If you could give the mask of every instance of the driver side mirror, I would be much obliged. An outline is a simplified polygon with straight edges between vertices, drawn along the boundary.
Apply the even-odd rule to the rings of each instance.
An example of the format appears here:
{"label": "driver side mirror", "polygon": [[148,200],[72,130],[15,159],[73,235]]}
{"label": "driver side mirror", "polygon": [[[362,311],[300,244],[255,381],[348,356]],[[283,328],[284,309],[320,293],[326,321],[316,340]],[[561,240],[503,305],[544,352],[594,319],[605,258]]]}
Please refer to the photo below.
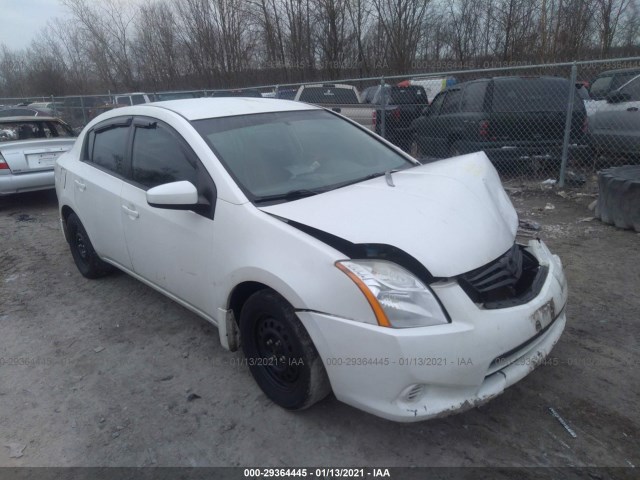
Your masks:
{"label": "driver side mirror", "polygon": [[422,116],[427,116],[429,115],[430,107],[431,106],[427,105],[422,109]]}
{"label": "driver side mirror", "polygon": [[337,113],[341,113],[341,108],[339,107],[333,107],[331,110]]}
{"label": "driver side mirror", "polygon": [[157,208],[175,210],[190,210],[205,217],[213,219],[215,204],[216,193],[214,188],[213,192],[209,192],[209,198],[213,198],[211,202],[207,199],[207,193],[204,195],[199,195],[198,191],[194,185],[188,181],[179,181],[164,184],[151,188],[146,193],[147,203],[152,207]]}

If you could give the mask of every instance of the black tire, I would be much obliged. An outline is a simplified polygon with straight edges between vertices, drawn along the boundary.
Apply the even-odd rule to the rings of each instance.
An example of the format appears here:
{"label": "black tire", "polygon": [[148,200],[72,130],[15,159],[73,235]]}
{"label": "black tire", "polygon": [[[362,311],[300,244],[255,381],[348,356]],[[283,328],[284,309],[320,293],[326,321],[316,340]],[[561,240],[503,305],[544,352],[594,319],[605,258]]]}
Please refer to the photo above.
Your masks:
{"label": "black tire", "polygon": [[298,319],[292,306],[282,297],[274,291],[266,289],[254,293],[243,306],[240,317],[240,330],[242,347],[250,370],[254,378],[267,397],[283,408],[291,410],[302,410],[325,398],[330,392],[330,385],[323,363],[308,334]]}
{"label": "black tire", "polygon": [[614,225],[619,228],[630,229],[640,232],[640,165],[628,165],[604,169],[598,174],[599,194],[595,215],[605,223]]}
{"label": "black tire", "polygon": [[71,213],[67,218],[66,222],[69,246],[75,263],[78,269],[83,276],[90,279],[98,278],[107,275],[113,271],[114,267],[100,259],[94,249],[90,241],[89,237],[80,220],[75,213]]}

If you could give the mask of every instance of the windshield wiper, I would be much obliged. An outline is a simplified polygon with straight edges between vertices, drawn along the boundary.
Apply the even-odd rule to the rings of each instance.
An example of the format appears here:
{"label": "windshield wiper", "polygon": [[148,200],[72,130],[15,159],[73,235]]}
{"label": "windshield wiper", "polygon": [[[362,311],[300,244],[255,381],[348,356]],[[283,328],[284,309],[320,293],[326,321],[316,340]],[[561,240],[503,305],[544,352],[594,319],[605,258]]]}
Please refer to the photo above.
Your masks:
{"label": "windshield wiper", "polygon": [[254,199],[254,203],[261,203],[270,201],[285,200],[294,200],[311,196],[318,194],[321,191],[317,191],[308,189],[296,189],[281,194],[277,194],[269,195],[258,197]]}

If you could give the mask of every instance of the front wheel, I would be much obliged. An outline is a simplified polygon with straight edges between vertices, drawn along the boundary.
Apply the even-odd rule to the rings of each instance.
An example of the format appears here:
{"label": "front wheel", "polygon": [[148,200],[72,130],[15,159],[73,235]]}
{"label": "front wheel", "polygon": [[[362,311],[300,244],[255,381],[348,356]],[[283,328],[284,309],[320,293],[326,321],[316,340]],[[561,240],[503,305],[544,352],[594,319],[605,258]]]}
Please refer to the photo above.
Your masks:
{"label": "front wheel", "polygon": [[256,292],[248,299],[242,309],[240,317],[240,331],[243,350],[251,373],[262,390],[273,402],[286,409],[299,410],[307,408],[327,396],[330,391],[330,385],[321,359],[307,332],[297,317],[292,306],[276,292],[267,289]]}

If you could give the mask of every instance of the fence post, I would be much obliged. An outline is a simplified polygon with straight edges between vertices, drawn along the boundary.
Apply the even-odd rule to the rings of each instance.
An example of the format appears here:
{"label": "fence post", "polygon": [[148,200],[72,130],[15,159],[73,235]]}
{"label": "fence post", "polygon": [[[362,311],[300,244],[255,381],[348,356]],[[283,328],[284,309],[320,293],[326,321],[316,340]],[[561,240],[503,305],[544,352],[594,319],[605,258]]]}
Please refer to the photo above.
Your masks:
{"label": "fence post", "polygon": [[82,95],[80,98],[80,102],[83,120],[83,127],[88,123],[87,120],[87,116],[85,111],[84,102],[84,98]]}
{"label": "fence post", "polygon": [[559,180],[558,184],[560,188],[565,186],[564,185],[569,148],[570,136],[572,124],[572,118],[573,108],[576,92],[577,65],[574,61],[571,67],[569,91],[569,96],[565,123],[564,136],[562,150],[562,156]]}
{"label": "fence post", "polygon": [[[385,139],[385,131],[386,109],[386,99],[385,84],[385,80],[382,75],[380,83],[381,87],[380,93],[382,97],[380,105],[380,112],[381,116],[380,123],[380,135]],[[375,106],[374,104],[374,108],[378,108]]]}

